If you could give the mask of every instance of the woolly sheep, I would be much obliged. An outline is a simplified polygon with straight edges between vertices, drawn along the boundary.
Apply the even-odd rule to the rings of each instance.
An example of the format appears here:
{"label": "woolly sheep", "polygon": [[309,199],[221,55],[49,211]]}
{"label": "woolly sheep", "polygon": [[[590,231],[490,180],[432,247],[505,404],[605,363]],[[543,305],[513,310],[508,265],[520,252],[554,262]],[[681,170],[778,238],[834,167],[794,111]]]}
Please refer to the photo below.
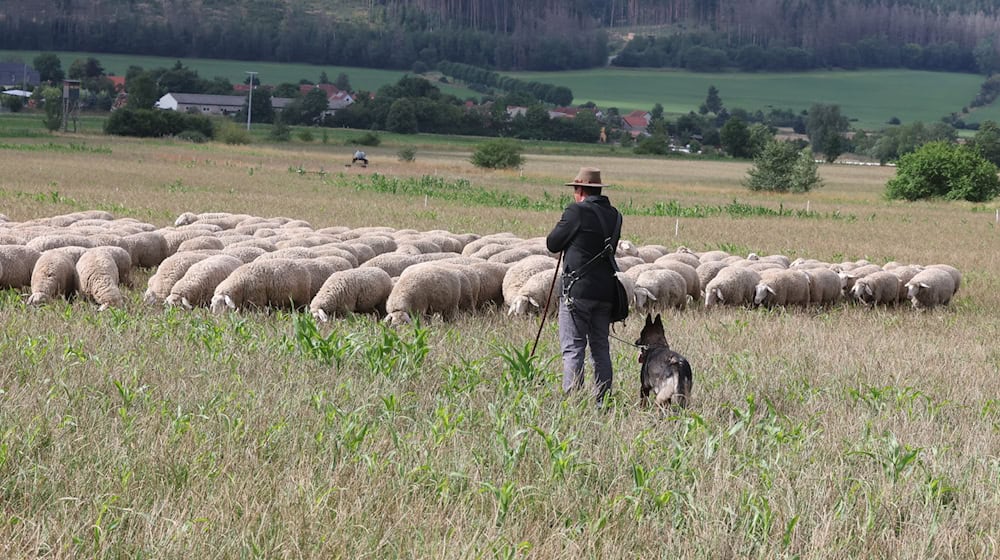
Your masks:
{"label": "woolly sheep", "polygon": [[435,265],[455,270],[459,273],[460,287],[460,293],[458,310],[469,311],[475,310],[478,306],[479,290],[479,276],[470,270],[468,266],[455,263],[450,263],[445,260],[435,261]]}
{"label": "woolly sheep", "polygon": [[775,306],[797,305],[808,306],[810,299],[810,292],[809,279],[802,271],[779,269],[772,273],[762,277],[754,288],[754,305]]}
{"label": "woolly sheep", "polygon": [[167,257],[171,254],[166,240],[162,234],[157,232],[142,232],[136,234],[128,235],[123,238],[124,245],[131,257],[132,262],[136,267],[151,268],[158,266]]}
{"label": "woolly sheep", "polygon": [[263,261],[257,260],[240,266],[216,287],[210,306],[213,313],[220,313],[228,309],[264,309],[270,307],[281,308],[306,306],[311,300],[311,283],[312,277],[309,270],[299,262],[291,259],[272,259]]}
{"label": "woolly sheep", "polygon": [[518,246],[507,249],[488,257],[486,260],[490,262],[505,264],[513,264],[533,255],[542,255],[549,257],[548,252],[544,249],[540,251]]}
{"label": "woolly sheep", "polygon": [[266,252],[261,248],[250,246],[244,246],[234,247],[230,246],[223,249],[222,254],[230,255],[238,258],[245,263],[251,262]]}
{"label": "woolly sheep", "polygon": [[324,283],[310,302],[310,311],[317,320],[325,322],[331,317],[345,315],[349,313],[384,313],[386,301],[393,287],[391,277],[382,269],[374,267],[345,270],[333,273]]}
{"label": "woolly sheep", "polygon": [[505,307],[510,308],[523,285],[535,274],[544,271],[552,271],[556,266],[556,260],[544,255],[533,255],[511,265],[505,274],[502,283],[502,291]]}
{"label": "woolly sheep", "polygon": [[144,294],[143,299],[144,303],[152,305],[162,302],[169,296],[175,283],[179,281],[193,265],[212,256],[205,253],[182,252],[172,255],[164,260],[147,282],[147,289]]}
{"label": "woolly sheep", "polygon": [[685,308],[688,299],[686,282],[682,275],[672,270],[664,269],[650,269],[639,275],[635,282],[634,294],[635,300],[635,308],[640,311],[649,311],[655,308]]}
{"label": "woolly sheep", "polygon": [[22,245],[1,245],[0,250],[0,289],[7,288],[13,288],[18,289],[30,286],[32,271],[41,254],[40,252]]}
{"label": "woolly sheep", "polygon": [[502,263],[492,263],[470,257],[458,256],[434,262],[444,265],[451,264],[464,265],[467,272],[477,276],[479,284],[477,302],[479,307],[491,305],[498,305],[503,302],[503,296],[502,287],[504,278],[510,266]]}
{"label": "woolly sheep", "polygon": [[620,239],[616,247],[615,256],[620,257],[630,256],[637,257],[640,255],[638,246],[627,240]]}
{"label": "woolly sheep", "polygon": [[[699,280],[699,284],[702,288],[702,296],[704,293],[704,289],[713,278],[717,275],[719,271],[728,266],[720,260],[709,260],[704,262],[695,269]],[[839,277],[838,279],[838,290],[839,288]]]}
{"label": "woolly sheep", "polygon": [[[359,264],[366,262],[379,255],[375,249],[368,245],[363,243],[359,243],[355,241],[349,241],[338,246],[352,253]],[[383,254],[390,254],[388,253],[380,253]]]}
{"label": "woolly sheep", "polygon": [[947,305],[950,301],[955,292],[955,283],[952,275],[946,270],[939,268],[926,268],[915,276],[906,284],[907,290],[907,296],[915,309],[929,309],[939,305]]}
{"label": "woolly sheep", "polygon": [[900,284],[897,276],[887,271],[878,271],[857,279],[851,291],[851,296],[857,301],[871,307],[881,304],[886,305],[895,305],[899,300]]}
{"label": "woolly sheep", "polygon": [[472,256],[483,247],[493,244],[510,245],[522,240],[512,233],[507,232],[484,236],[470,242],[463,247],[462,256]]}
{"label": "woolly sheep", "polygon": [[842,282],[840,277],[836,272],[824,267],[819,267],[815,268],[805,268],[800,270],[807,276],[810,286],[810,304],[817,305],[832,305],[838,303],[842,297]]}
{"label": "woolly sheep", "polygon": [[415,256],[392,252],[379,255],[359,265],[360,268],[371,267],[375,267],[380,268],[386,272],[392,277],[400,276],[407,268],[419,262]]}
{"label": "woolly sheep", "polygon": [[721,261],[731,256],[733,256],[724,251],[718,250],[712,250],[700,254],[698,258],[701,263],[716,261]]}
{"label": "woolly sheep", "polygon": [[[524,282],[512,299],[508,309],[508,315],[523,315],[529,313],[541,313],[549,298],[551,288],[553,294],[553,299],[559,298],[559,294],[552,285],[555,277],[555,286],[561,286],[561,275],[553,270],[544,270],[533,275]],[[550,302],[549,309],[550,314],[555,312],[558,307]]]}
{"label": "woolly sheep", "polygon": [[232,255],[219,254],[211,256],[192,265],[186,272],[181,279],[174,284],[164,302],[167,306],[181,306],[187,309],[209,305],[216,287],[235,270],[244,264],[242,260]]}
{"label": "woolly sheep", "polygon": [[79,280],[75,264],[68,254],[60,251],[45,251],[36,262],[31,275],[31,294],[26,302],[30,305],[38,305],[46,303],[57,297],[62,296],[68,298],[74,294],[78,288]]}
{"label": "woolly sheep", "polygon": [[842,270],[839,272],[842,282],[842,290],[845,295],[850,294],[855,282],[860,278],[872,273],[882,271],[881,266],[870,264],[868,265],[861,265],[849,270]]}
{"label": "woolly sheep", "polygon": [[690,253],[673,252],[675,253],[668,253],[655,260],[654,263],[659,264],[668,261],[679,261],[689,265],[690,266],[695,269],[701,264],[701,260]]}
{"label": "woolly sheep", "polygon": [[617,257],[616,260],[619,270],[623,272],[634,266],[642,264],[648,264],[650,261],[646,261],[640,257],[631,257],[628,256],[624,257]]}
{"label": "woolly sheep", "polygon": [[635,303],[635,284],[634,280],[620,272],[616,272],[615,275],[618,280],[622,285],[626,292],[626,298],[630,306],[634,307]]}
{"label": "woolly sheep", "polygon": [[642,259],[645,262],[653,262],[660,257],[670,252],[668,248],[662,245],[644,245],[638,247],[638,257]]}
{"label": "woolly sheep", "polygon": [[907,295],[908,289],[905,285],[924,268],[912,265],[905,265],[890,269],[889,272],[896,276],[899,281],[899,294],[897,298],[897,302],[902,302],[907,300]]}
{"label": "woolly sheep", "polygon": [[386,235],[365,235],[353,240],[351,244],[361,244],[366,245],[374,251],[375,255],[392,252],[396,250],[398,246],[397,241],[391,237]]}
{"label": "woolly sheep", "polygon": [[310,287],[308,299],[311,300],[329,277],[333,273],[353,268],[348,261],[339,257],[321,257],[323,258],[300,260],[299,264],[303,266],[309,272],[310,278]]}
{"label": "woolly sheep", "polygon": [[288,247],[290,248],[278,249],[275,251],[266,253],[260,256],[257,260],[298,260],[313,259],[317,257],[317,254],[309,248],[301,247]]}
{"label": "woolly sheep", "polygon": [[705,308],[712,307],[718,305],[750,305],[754,299],[756,286],[760,281],[760,275],[756,272],[743,267],[737,267],[729,266],[719,271],[717,275],[705,287]]}
{"label": "woolly sheep", "polygon": [[103,253],[110,257],[115,263],[118,270],[118,279],[120,285],[132,286],[131,277],[131,273],[132,263],[130,255],[125,249],[115,246],[102,246],[93,248],[86,251],[94,251]]}
{"label": "woolly sheep", "polygon": [[426,253],[442,252],[442,248],[438,245],[428,240],[420,239],[406,239],[399,243],[397,247],[396,252],[404,254],[409,254],[416,255]]}
{"label": "woolly sheep", "polygon": [[78,262],[79,258],[89,249],[87,248],[76,246],[67,246],[46,251],[46,253],[51,252],[55,252],[63,254],[70,258],[74,265]]}
{"label": "woolly sheep", "polygon": [[627,270],[622,271],[622,273],[632,279],[634,283],[640,274],[648,270],[662,269],[660,265],[653,263],[644,263],[642,264],[638,264],[628,268]]}
{"label": "woolly sheep", "polygon": [[88,300],[92,300],[99,305],[99,312],[111,307],[120,307],[124,305],[124,299],[119,288],[118,267],[112,255],[107,252],[96,249],[90,249],[81,256],[76,266],[79,282],[79,293]]}
{"label": "woolly sheep", "polygon": [[221,250],[226,246],[218,237],[203,235],[183,241],[178,247],[176,251],[188,251],[208,249],[217,250]]}
{"label": "woolly sheep", "polygon": [[385,320],[391,324],[409,323],[415,315],[428,316],[439,312],[446,321],[452,319],[457,312],[461,293],[461,272],[426,262],[404,271],[388,296],[386,304],[387,315]]}
{"label": "woolly sheep", "polygon": [[68,246],[79,246],[89,248],[93,247],[94,243],[90,238],[80,235],[64,233],[62,234],[53,234],[36,237],[28,241],[25,245],[30,248],[35,250],[40,253],[50,249]]}
{"label": "woolly sheep", "polygon": [[962,276],[959,270],[951,265],[943,264],[932,264],[924,268],[934,268],[944,270],[952,277],[954,284],[953,296],[957,293],[960,287]]}
{"label": "woolly sheep", "polygon": [[272,252],[277,250],[277,248],[273,242],[265,239],[253,238],[236,242],[226,246],[229,247],[242,247],[246,246],[255,247],[262,249],[266,252]]}
{"label": "woolly sheep", "polygon": [[664,269],[671,270],[680,274],[685,281],[686,289],[686,293],[693,301],[701,298],[701,286],[699,277],[695,268],[683,262],[673,259],[668,259],[660,261],[659,265]]}

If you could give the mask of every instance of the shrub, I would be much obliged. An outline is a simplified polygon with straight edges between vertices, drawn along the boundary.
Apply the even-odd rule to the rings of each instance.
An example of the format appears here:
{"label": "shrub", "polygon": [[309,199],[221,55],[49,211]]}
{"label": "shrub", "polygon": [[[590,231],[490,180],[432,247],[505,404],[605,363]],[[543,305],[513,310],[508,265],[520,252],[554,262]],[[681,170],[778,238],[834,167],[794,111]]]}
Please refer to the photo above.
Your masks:
{"label": "shrub", "polygon": [[660,135],[654,135],[641,138],[634,149],[634,153],[641,155],[665,155],[669,153],[669,148],[668,143],[665,137]]}
{"label": "shrub", "polygon": [[348,140],[348,144],[368,146],[377,146],[382,142],[378,135],[373,132],[368,132],[359,137],[354,137]]}
{"label": "shrub", "polygon": [[239,145],[251,143],[251,135],[245,128],[229,121],[223,121],[220,126],[216,134],[216,138],[229,145]]}
{"label": "shrub", "polygon": [[808,148],[800,149],[794,143],[773,140],[768,142],[754,159],[754,167],[750,169],[744,184],[751,190],[757,191],[761,190],[783,192],[807,192],[822,185],[822,182],[818,175],[818,166]]}
{"label": "shrub", "polygon": [[194,114],[187,114],[170,111],[154,109],[136,109],[124,108],[113,112],[105,123],[104,128],[105,133],[114,135],[142,137],[149,137],[176,136],[186,131],[197,131],[206,138],[212,138],[214,133],[212,120],[205,116]]}
{"label": "shrub", "polygon": [[520,144],[514,140],[506,139],[498,139],[484,142],[478,145],[470,160],[476,167],[498,169],[516,168],[523,164]]}
{"label": "shrub", "polygon": [[299,132],[297,136],[301,141],[306,142],[311,142],[315,139],[311,131],[307,129],[304,129]]}
{"label": "shrub", "polygon": [[415,160],[416,153],[416,149],[412,147],[404,147],[397,153],[399,161],[407,162],[411,162]]}
{"label": "shrub", "polygon": [[208,137],[201,132],[197,130],[186,130],[177,134],[176,137],[177,139],[199,144],[207,141]]}
{"label": "shrub", "polygon": [[291,128],[281,117],[275,119],[269,134],[270,139],[277,142],[286,142],[290,140],[291,136]]}
{"label": "shrub", "polygon": [[1000,181],[997,167],[972,149],[943,141],[928,143],[913,152],[904,155],[898,160],[896,176],[886,184],[886,198],[914,200],[929,198],[940,198],[978,202],[988,201],[1000,194]]}

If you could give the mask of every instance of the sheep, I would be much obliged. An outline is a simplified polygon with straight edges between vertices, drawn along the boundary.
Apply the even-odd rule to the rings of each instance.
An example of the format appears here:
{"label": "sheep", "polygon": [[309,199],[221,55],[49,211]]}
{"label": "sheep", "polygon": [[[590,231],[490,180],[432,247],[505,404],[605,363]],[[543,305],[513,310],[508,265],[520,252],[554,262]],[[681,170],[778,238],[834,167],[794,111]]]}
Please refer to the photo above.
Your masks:
{"label": "sheep", "polygon": [[242,260],[234,256],[222,254],[217,254],[195,263],[188,269],[181,279],[174,284],[164,302],[168,306],[181,306],[188,310],[201,306],[206,306],[210,303],[216,287],[235,270],[244,264]]}
{"label": "sheep", "polygon": [[479,276],[470,270],[468,266],[456,263],[450,263],[445,260],[435,261],[435,265],[455,270],[459,273],[460,287],[460,294],[458,310],[469,311],[475,310],[478,306],[479,290]]}
{"label": "sheep", "polygon": [[[532,312],[541,312],[549,299],[551,293],[555,290],[554,286],[560,285],[561,277],[560,271],[544,270],[534,274],[523,283],[511,300],[507,315],[522,315]],[[549,304],[550,315],[556,310],[557,306]],[[558,291],[554,295],[558,297]]]}
{"label": "sheep", "polygon": [[626,291],[626,298],[630,306],[635,307],[635,287],[636,289],[635,281],[621,272],[616,272],[615,275]]}
{"label": "sheep", "polygon": [[712,250],[700,254],[698,258],[701,263],[716,261],[721,261],[731,256],[730,254],[725,251],[719,250]]}
{"label": "sheep", "polygon": [[218,237],[207,235],[202,235],[191,238],[184,241],[177,247],[176,251],[188,251],[208,249],[221,250],[226,246]]}
{"label": "sheep", "polygon": [[[513,240],[508,243],[490,243],[483,246],[475,252],[468,255],[472,257],[487,260],[495,255],[503,253],[512,249],[517,250],[516,244],[520,240]],[[463,251],[463,255],[465,255],[464,250]]]}
{"label": "sheep", "polygon": [[904,266],[895,267],[889,270],[889,272],[895,275],[899,281],[899,294],[896,302],[902,302],[906,300],[908,289],[906,285],[911,279],[923,269],[923,267],[911,265],[902,265]]}
{"label": "sheep", "polygon": [[160,231],[160,232],[167,244],[167,249],[168,253],[173,254],[180,251],[180,246],[183,242],[206,235],[203,230],[185,228],[173,230],[166,228]]}
{"label": "sheep", "polygon": [[646,264],[650,261],[646,261],[639,257],[631,257],[627,256],[625,257],[617,257],[616,262],[618,266],[619,271],[623,272],[634,266],[642,264]]}
{"label": "sheep", "polygon": [[309,270],[299,262],[291,259],[271,259],[262,261],[258,259],[250,263],[243,264],[217,286],[210,303],[211,312],[218,314],[228,309],[246,309],[274,307],[286,308],[290,306],[295,308],[308,305],[312,298],[310,294],[312,277]]}
{"label": "sheep", "polygon": [[374,251],[375,255],[392,252],[396,250],[398,245],[396,240],[386,235],[366,235],[353,240],[351,244],[362,244],[370,247]]}
{"label": "sheep", "polygon": [[878,271],[857,279],[851,290],[851,296],[859,302],[871,307],[881,304],[888,305],[895,305],[899,300],[900,286],[899,277],[887,271]]}
{"label": "sheep", "polygon": [[623,273],[634,281],[637,279],[640,274],[648,270],[662,269],[660,265],[653,263],[644,263],[630,267],[626,270],[622,271]]}
{"label": "sheep", "polygon": [[916,275],[906,284],[907,290],[907,296],[915,309],[929,309],[939,305],[947,305],[955,293],[955,284],[953,276],[946,270],[939,268],[926,268]]}
{"label": "sheep", "polygon": [[544,271],[552,271],[556,266],[556,260],[544,255],[532,255],[510,266],[504,276],[502,283],[502,293],[505,307],[510,308],[518,294],[521,287],[533,276],[537,273]]}
{"label": "sheep", "polygon": [[503,302],[503,294],[502,287],[504,278],[510,266],[505,264],[493,263],[470,257],[457,256],[435,262],[442,265],[463,265],[466,272],[476,276],[478,280],[478,286],[477,307],[482,307],[490,305],[497,305]]}
{"label": "sheep", "polygon": [[510,248],[488,257],[486,261],[491,262],[505,264],[513,264],[533,255],[542,255],[551,258],[549,252],[544,248],[537,248],[533,249],[525,246],[519,246]]}
{"label": "sheep", "polygon": [[392,252],[379,255],[359,265],[360,268],[371,267],[381,268],[392,277],[400,276],[407,268],[419,262],[415,256]]}
{"label": "sheep", "polygon": [[380,254],[389,254],[387,253],[378,253],[372,246],[354,241],[352,241],[341,244],[340,247],[345,250],[352,253],[359,264],[366,262],[379,255]]}
{"label": "sheep", "polygon": [[[717,275],[719,271],[728,266],[720,260],[708,260],[704,262],[696,268],[696,273],[698,277],[702,295],[704,295],[704,289],[713,278]],[[838,279],[838,290],[839,288],[839,277]]]}
{"label": "sheep", "polygon": [[89,249],[87,248],[76,246],[68,246],[52,249],[45,252],[55,252],[63,254],[70,258],[74,265],[78,262],[79,258]]}
{"label": "sheep", "polygon": [[721,270],[705,287],[705,308],[712,307],[718,305],[747,305],[753,303],[756,285],[760,282],[760,275],[756,272],[743,267],[736,267],[730,266]]}
{"label": "sheep", "polygon": [[934,268],[944,270],[952,277],[954,284],[954,289],[952,295],[953,296],[957,293],[960,287],[962,276],[959,270],[951,265],[943,264],[932,264],[934,265],[929,265],[925,268]]}
{"label": "sheep", "polygon": [[99,312],[111,307],[122,307],[125,301],[119,288],[118,266],[110,253],[96,249],[90,249],[82,255],[77,263],[76,268],[79,279],[79,293],[88,300],[92,300],[99,305]]}
{"label": "sheep", "polygon": [[69,298],[76,293],[79,283],[79,279],[76,269],[75,263],[67,253],[53,250],[42,254],[36,262],[31,275],[31,294],[27,301],[28,305],[38,305],[46,303],[58,296]]}
{"label": "sheep", "polygon": [[118,270],[118,278],[119,284],[131,286],[131,273],[132,263],[130,255],[125,249],[115,246],[100,246],[86,251],[96,251],[101,252],[109,256],[115,263]]}
{"label": "sheep", "polygon": [[681,274],[672,270],[664,269],[650,269],[640,274],[635,282],[634,294],[636,311],[648,311],[654,308],[666,308],[673,307],[681,309],[686,306],[688,299],[686,282]]}
{"label": "sheep", "polygon": [[810,285],[810,304],[817,305],[832,305],[838,303],[842,297],[842,282],[840,276],[834,271],[824,267],[800,269],[808,278]]}
{"label": "sheep", "polygon": [[94,242],[89,238],[82,235],[70,234],[63,233],[38,236],[28,241],[25,245],[30,248],[35,250],[40,253],[50,249],[68,246],[79,246],[89,248],[94,247]]}
{"label": "sheep", "polygon": [[676,252],[672,253],[668,253],[653,262],[659,264],[665,261],[673,260],[682,262],[696,269],[701,263],[700,259],[689,253]]}
{"label": "sheep", "polygon": [[638,257],[642,259],[645,262],[653,262],[660,257],[670,252],[668,248],[662,245],[644,245],[638,247]]}
{"label": "sheep", "polygon": [[0,289],[7,288],[19,289],[30,286],[33,268],[41,255],[40,251],[21,245],[1,245],[0,250]]}
{"label": "sheep", "polygon": [[615,257],[622,257],[629,256],[638,257],[639,255],[639,249],[631,242],[627,240],[619,240],[616,248]]}
{"label": "sheep", "polygon": [[[877,265],[869,264],[867,265],[861,265],[849,270],[840,270],[839,274],[842,280],[842,292],[846,295],[850,294],[855,282],[860,278],[872,273],[882,271],[881,267]],[[831,267],[835,270],[837,268]]]}
{"label": "sheep", "polygon": [[231,246],[223,249],[221,254],[231,255],[238,258],[245,263],[250,262],[267,252],[260,248],[251,246],[241,246],[235,247]]}
{"label": "sheep", "polygon": [[247,246],[256,247],[262,249],[266,252],[272,252],[277,250],[276,245],[271,241],[264,239],[253,238],[245,240],[239,241],[226,246],[229,247],[242,247]]}
{"label": "sheep", "polygon": [[686,287],[686,294],[694,301],[700,299],[701,295],[701,286],[699,277],[695,268],[683,262],[673,259],[666,259],[658,263],[662,268],[668,270],[673,270],[682,276],[685,281]]}
{"label": "sheep", "polygon": [[417,255],[425,253],[432,253],[441,252],[442,248],[435,243],[424,239],[415,238],[411,239],[406,239],[399,243],[396,250],[397,253]]}
{"label": "sheep", "polygon": [[397,281],[387,299],[386,306],[387,315],[385,321],[393,325],[410,322],[415,315],[430,315],[439,312],[445,320],[450,320],[457,314],[461,292],[461,283],[460,272],[431,263],[425,263],[406,270]]}
{"label": "sheep", "polygon": [[781,268],[788,268],[791,262],[787,256],[778,254],[764,256],[760,256],[755,253],[751,253],[747,256],[747,260],[755,261],[761,263],[769,262],[770,263],[775,263],[781,265]]}
{"label": "sheep", "polygon": [[384,314],[386,301],[393,287],[392,279],[384,270],[375,267],[339,271],[330,275],[310,302],[310,311],[317,320],[325,323],[332,316],[338,316],[350,313],[373,313]]}
{"label": "sheep", "polygon": [[144,303],[152,305],[162,302],[168,297],[175,283],[179,281],[193,265],[212,256],[205,253],[193,253],[181,252],[173,255],[164,260],[147,282],[147,289],[144,294],[143,299]]}
{"label": "sheep", "polygon": [[347,260],[337,257],[323,257],[323,258],[300,260],[299,264],[305,268],[309,273],[310,277],[310,286],[308,299],[311,300],[316,294],[325,282],[333,273],[353,268]]}
{"label": "sheep", "polygon": [[511,245],[522,240],[512,233],[506,232],[483,236],[478,239],[471,241],[464,246],[462,252],[462,256],[472,256],[482,248],[488,245],[495,244]]}
{"label": "sheep", "polygon": [[133,264],[140,267],[147,268],[156,267],[171,254],[166,240],[162,233],[154,232],[142,232],[123,237],[124,246],[128,250]]}
{"label": "sheep", "polygon": [[763,305],[769,307],[776,306],[797,305],[808,306],[810,299],[810,293],[809,278],[801,271],[779,269],[762,277],[754,289],[754,305]]}

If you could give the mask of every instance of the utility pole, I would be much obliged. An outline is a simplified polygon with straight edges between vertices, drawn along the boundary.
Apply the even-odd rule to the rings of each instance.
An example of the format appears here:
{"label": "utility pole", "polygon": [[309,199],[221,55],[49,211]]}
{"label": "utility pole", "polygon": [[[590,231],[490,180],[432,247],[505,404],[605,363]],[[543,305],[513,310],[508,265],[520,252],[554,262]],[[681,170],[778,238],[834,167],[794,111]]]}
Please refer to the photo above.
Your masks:
{"label": "utility pole", "polygon": [[249,86],[250,84],[247,112],[247,131],[250,131],[251,125],[252,103],[252,94],[254,87],[254,83],[257,72],[248,71],[244,73],[250,74]]}

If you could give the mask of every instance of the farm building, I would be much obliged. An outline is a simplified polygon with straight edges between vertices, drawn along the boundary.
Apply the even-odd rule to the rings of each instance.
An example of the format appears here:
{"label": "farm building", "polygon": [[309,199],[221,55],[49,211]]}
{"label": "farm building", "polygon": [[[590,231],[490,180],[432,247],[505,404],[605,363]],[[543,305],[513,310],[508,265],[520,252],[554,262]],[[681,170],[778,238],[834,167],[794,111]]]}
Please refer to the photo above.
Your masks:
{"label": "farm building", "polygon": [[[237,96],[177,93],[167,93],[156,102],[155,106],[160,109],[184,112],[193,112],[210,115],[230,115],[238,113],[243,107],[246,101],[246,96]],[[280,111],[292,100],[289,98],[272,98],[272,105],[275,110]]]}

